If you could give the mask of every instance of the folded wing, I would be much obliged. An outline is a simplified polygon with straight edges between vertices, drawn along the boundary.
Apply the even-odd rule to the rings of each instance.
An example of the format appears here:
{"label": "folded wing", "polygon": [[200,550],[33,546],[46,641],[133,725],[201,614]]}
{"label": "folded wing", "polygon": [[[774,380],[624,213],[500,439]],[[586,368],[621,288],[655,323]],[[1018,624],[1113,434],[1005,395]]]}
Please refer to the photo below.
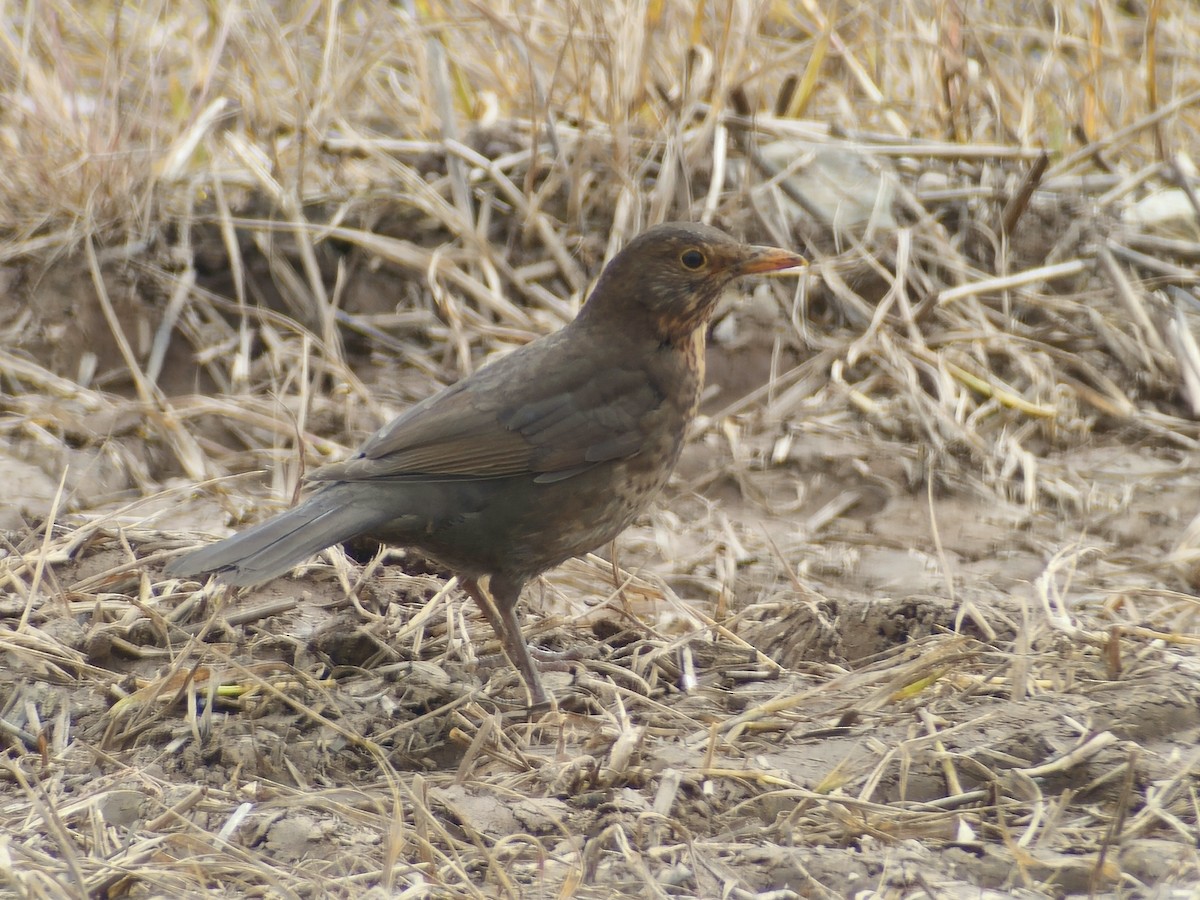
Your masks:
{"label": "folded wing", "polygon": [[370,438],[353,458],[314,471],[312,481],[483,479],[527,474],[542,483],[567,479],[599,463],[633,456],[640,452],[664,398],[642,372],[616,365],[574,380],[568,377],[551,386],[538,379],[539,359],[506,358],[409,409]]}

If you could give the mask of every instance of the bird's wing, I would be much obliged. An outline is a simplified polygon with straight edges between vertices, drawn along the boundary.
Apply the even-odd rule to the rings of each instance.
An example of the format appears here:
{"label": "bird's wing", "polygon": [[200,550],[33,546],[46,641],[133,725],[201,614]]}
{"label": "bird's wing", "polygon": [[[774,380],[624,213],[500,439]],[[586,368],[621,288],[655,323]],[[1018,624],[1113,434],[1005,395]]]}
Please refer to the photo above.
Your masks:
{"label": "bird's wing", "polygon": [[582,373],[584,366],[546,367],[547,360],[533,353],[526,359],[501,360],[409,409],[370,438],[353,458],[319,469],[310,476],[319,481],[354,481],[380,479],[488,478],[528,474],[540,481],[554,481],[570,477],[600,462],[632,456],[640,451],[664,398],[641,370],[623,367],[607,367],[601,372]]}

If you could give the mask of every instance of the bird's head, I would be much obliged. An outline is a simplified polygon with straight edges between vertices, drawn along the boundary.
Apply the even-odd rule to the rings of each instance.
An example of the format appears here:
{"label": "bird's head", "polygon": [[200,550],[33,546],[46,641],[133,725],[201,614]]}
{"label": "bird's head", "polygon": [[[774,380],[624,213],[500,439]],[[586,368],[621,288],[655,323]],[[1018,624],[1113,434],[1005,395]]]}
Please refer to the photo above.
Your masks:
{"label": "bird's head", "polygon": [[793,268],[807,263],[801,255],[781,249],[743,244],[712,226],[688,223],[668,223],[655,226],[639,235],[608,263],[584,308],[580,318],[612,317],[632,327],[650,327],[658,340],[674,343],[687,338],[708,322],[725,287],[738,277]]}

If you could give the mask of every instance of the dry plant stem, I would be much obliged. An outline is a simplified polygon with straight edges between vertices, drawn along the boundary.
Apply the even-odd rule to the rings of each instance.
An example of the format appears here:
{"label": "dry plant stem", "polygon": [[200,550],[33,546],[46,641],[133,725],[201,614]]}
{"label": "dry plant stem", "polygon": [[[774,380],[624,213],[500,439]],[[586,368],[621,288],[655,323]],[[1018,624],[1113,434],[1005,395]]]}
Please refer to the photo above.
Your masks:
{"label": "dry plant stem", "polygon": [[1178,156],[1173,156],[1167,164],[1167,169],[1174,184],[1183,192],[1198,220],[1200,220],[1200,198],[1197,194],[1191,178]]}
{"label": "dry plant stem", "polygon": [[1120,298],[1140,333],[1141,342],[1139,348],[1143,355],[1143,362],[1147,369],[1157,368],[1153,355],[1168,356],[1168,351],[1163,343],[1158,329],[1152,321],[1142,298],[1117,264],[1110,247],[1104,246],[1099,249],[1098,258],[1106,274],[1110,277],[1116,290],[1116,294]]}
{"label": "dry plant stem", "polygon": [[555,231],[552,223],[546,214],[534,209],[525,196],[504,173],[497,163],[456,141],[445,141],[447,151],[485,172],[500,189],[503,195],[522,215],[533,223],[538,235],[547,247],[572,290],[579,291],[584,288],[586,280],[585,275]]}
{"label": "dry plant stem", "polygon": [[1001,219],[1001,234],[1006,235],[1012,235],[1015,231],[1018,222],[1028,207],[1029,201],[1036,190],[1049,164],[1049,156],[1044,150],[1036,159],[1023,178],[1016,192],[1008,202],[1003,211]]}
{"label": "dry plant stem", "polygon": [[[47,524],[0,542],[0,730],[26,785],[4,770],[2,890],[26,896],[225,893],[619,897],[760,895],[783,870],[793,891],[836,897],[862,888],[972,896],[1000,871],[1026,893],[1133,891],[1172,879],[1184,894],[1200,881],[1192,733],[1200,532],[1191,507],[1200,479],[1196,201],[1184,155],[1200,143],[1196,4],[1152,2],[1139,19],[1105,3],[1051,2],[1033,14],[1000,3],[964,20],[952,6],[878,3],[833,13],[822,5],[470,2],[377,6],[90,5],[38,0],[0,23],[0,149],[0,470],[46,475],[36,496],[10,475],[9,521]],[[339,457],[375,424],[440,384],[569,320],[590,274],[633,232],[655,217],[703,218],[760,241],[825,240],[792,196],[816,199],[825,156],[890,169],[897,198],[823,257],[796,297],[740,290],[709,357],[711,396],[666,500],[623,536],[621,552],[646,574],[613,576],[609,564],[570,562],[545,578],[559,643],[593,647],[588,625],[614,635],[615,660],[574,663],[570,713],[497,715],[449,659],[486,644],[488,625],[439,586],[339,558],[252,595],[213,631],[210,595],[158,575],[186,531],[221,528],[255,514],[257,473],[260,448],[303,445],[307,467]],[[365,629],[368,660],[324,672],[301,635],[344,627],[343,616]],[[956,636],[953,597],[986,611],[994,642]],[[1061,264],[1069,273],[1008,286],[992,279]],[[765,176],[743,148],[802,161]],[[87,743],[113,722],[120,754]],[[307,323],[313,336],[264,304],[278,301]]]}
{"label": "dry plant stem", "polygon": [[48,517],[45,523],[41,550],[34,568],[34,572],[27,592],[18,630],[23,631],[28,628],[32,609],[32,602],[38,594],[45,571],[46,560],[49,556],[49,550],[68,472],[64,469],[53,499]]}
{"label": "dry plant stem", "polygon": [[51,804],[47,803],[47,797],[42,784],[31,785],[19,765],[4,757],[0,763],[10,776],[30,799],[32,808],[55,837],[58,849],[78,892],[75,896],[82,898],[90,896],[81,866],[80,858],[71,835],[65,827],[57,812]]}
{"label": "dry plant stem", "polygon": [[1177,298],[1175,314],[1168,323],[1168,337],[1175,356],[1179,362],[1183,383],[1183,388],[1189,401],[1194,416],[1200,416],[1200,348],[1180,308],[1180,302]]}
{"label": "dry plant stem", "polygon": [[84,244],[88,265],[99,304],[146,413],[155,416],[163,427],[180,463],[189,476],[201,481],[205,476],[201,452],[189,433],[181,428],[162,396],[146,379],[137,362],[111,302],[96,253],[93,239],[89,235]]}
{"label": "dry plant stem", "polygon": [[1116,815],[1111,820],[1096,858],[1096,862],[1091,874],[1089,889],[1093,896],[1099,891],[1106,876],[1106,863],[1110,852],[1114,846],[1120,847],[1124,824],[1128,815],[1137,775],[1138,749],[1135,747],[1130,749],[1126,761],[1126,771],[1117,805]]}
{"label": "dry plant stem", "polygon": [[1177,97],[1130,124],[1069,154],[1053,166],[1047,174],[1047,178],[1058,177],[1070,171],[1082,162],[1093,157],[1102,150],[1124,142],[1128,138],[1146,129],[1156,127],[1159,122],[1184,108],[1192,106],[1200,102],[1200,89]]}
{"label": "dry plant stem", "polygon": [[937,300],[939,304],[953,303],[967,297],[974,297],[981,294],[1005,291],[1059,278],[1064,278],[1079,274],[1085,270],[1087,264],[1082,260],[1074,260],[1036,268],[1006,276],[985,279],[953,288],[944,289],[938,295]]}
{"label": "dry plant stem", "polygon": [[1200,274],[1192,267],[1180,266],[1153,256],[1135,251],[1114,242],[1109,242],[1107,246],[1115,256],[1125,261],[1170,280],[1181,284],[1192,285],[1200,283]]}

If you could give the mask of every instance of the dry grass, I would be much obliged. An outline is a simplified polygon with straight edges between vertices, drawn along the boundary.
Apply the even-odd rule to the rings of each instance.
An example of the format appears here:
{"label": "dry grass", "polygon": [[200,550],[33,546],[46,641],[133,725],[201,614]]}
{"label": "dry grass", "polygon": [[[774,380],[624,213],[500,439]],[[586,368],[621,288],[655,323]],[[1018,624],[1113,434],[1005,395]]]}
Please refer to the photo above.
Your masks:
{"label": "dry grass", "polygon": [[[1200,352],[1196,345],[1200,211],[1191,149],[1200,146],[1200,12],[1191,4],[1052,3],[1022,10],[943,3],[502,3],[79,5],[54,0],[12,8],[0,23],[0,439],[14,506],[0,598],[0,885],[14,896],[747,896],[946,895],[962,891],[1135,894],[1200,881],[1196,680],[1200,601]],[[716,352],[752,383],[711,397],[670,498],[620,542],[618,559],[572,561],[531,594],[530,638],[582,655],[552,682],[562,708],[529,720],[518,683],[451,580],[329,553],[322,564],[242,598],[160,577],[160,561],[193,538],[264,514],[263,468],[270,498],[287,503],[304,468],[339,457],[377,422],[489,358],[569,320],[605,257],[648,223],[703,218],[751,238],[801,246],[816,262],[798,290],[766,284],[716,327]]]}

